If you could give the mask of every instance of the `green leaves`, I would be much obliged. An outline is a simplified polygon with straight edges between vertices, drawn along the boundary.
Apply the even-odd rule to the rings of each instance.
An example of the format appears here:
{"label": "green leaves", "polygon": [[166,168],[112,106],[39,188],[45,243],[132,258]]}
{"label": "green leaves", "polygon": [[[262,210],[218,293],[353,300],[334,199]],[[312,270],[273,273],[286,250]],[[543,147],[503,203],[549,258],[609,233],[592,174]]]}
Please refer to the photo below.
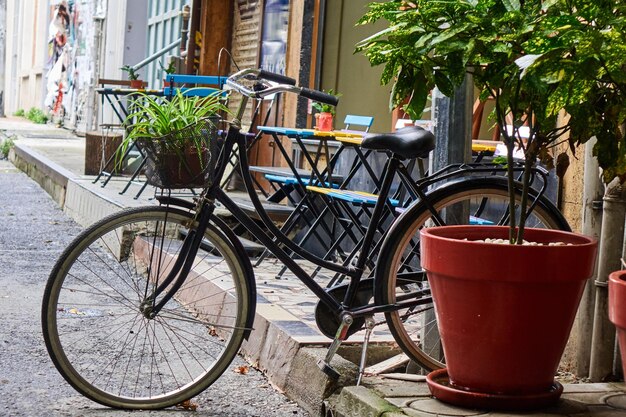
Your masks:
{"label": "green leaves", "polygon": [[507,11],[520,11],[521,6],[519,0],[503,0],[502,2],[505,7]]}
{"label": "green leaves", "polygon": [[[205,97],[193,95],[193,89],[187,89],[184,95],[179,89],[175,96],[170,99],[141,93],[135,95],[129,108],[131,112],[125,121],[127,128],[127,134],[118,152],[118,156],[123,155],[128,147],[138,138],[142,138],[150,140],[159,140],[165,137],[165,141],[161,143],[163,148],[177,154],[189,144],[184,138],[171,134],[199,121],[228,111],[224,101],[223,92],[219,90]],[[199,150],[204,145],[202,137],[193,138],[193,145]]]}
{"label": "green leaves", "polygon": [[[482,98],[495,95],[500,109],[495,118],[501,130],[505,130],[508,118],[520,123],[531,121],[528,149],[530,158],[549,154],[550,147],[558,141],[567,140],[572,148],[593,136],[597,137],[596,153],[607,180],[611,175],[626,179],[626,141],[619,127],[626,122],[626,0],[450,0],[444,1],[418,0],[373,2],[359,23],[367,24],[382,20],[387,21],[388,27],[359,43],[357,50],[365,54],[373,65],[386,65],[380,83],[393,85],[390,103],[392,107],[404,106],[412,118],[418,118],[427,104],[428,91],[435,86],[449,97],[463,80],[466,72],[471,73]],[[564,110],[570,114],[569,122],[556,126],[557,116]]]}

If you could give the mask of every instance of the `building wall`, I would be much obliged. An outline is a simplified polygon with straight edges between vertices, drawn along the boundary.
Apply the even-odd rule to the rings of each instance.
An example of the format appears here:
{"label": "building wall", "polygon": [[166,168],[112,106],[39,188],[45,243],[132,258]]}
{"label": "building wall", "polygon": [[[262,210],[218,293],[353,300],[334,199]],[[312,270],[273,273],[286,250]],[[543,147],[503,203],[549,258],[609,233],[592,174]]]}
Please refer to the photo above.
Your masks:
{"label": "building wall", "polygon": [[392,119],[388,105],[391,86],[380,86],[381,67],[372,67],[366,57],[362,54],[354,54],[355,47],[358,42],[384,28],[383,24],[360,26],[355,26],[356,22],[366,11],[367,0],[327,0],[324,21],[323,46],[319,88],[326,90],[332,89],[342,94],[337,110],[337,118],[336,125],[340,127],[346,114],[374,116],[372,131],[385,132],[392,130]]}
{"label": "building wall", "polygon": [[41,107],[43,100],[43,78],[45,67],[45,61],[47,22],[47,0],[31,0],[27,1],[7,0],[7,31],[5,89],[5,110],[8,115],[19,109],[27,110],[33,107]]}
{"label": "building wall", "polygon": [[[98,121],[97,97],[94,91],[98,78],[122,78],[121,68],[125,60],[137,62],[145,57],[145,30],[147,18],[146,0],[119,1],[97,0],[76,0],[65,3],[70,5],[70,24],[67,29],[68,43],[67,53],[68,57],[65,67],[67,80],[62,99],[64,110],[55,121],[82,132],[97,128],[100,122],[120,122],[109,115]],[[54,63],[51,59],[51,49],[49,29],[58,0],[7,0],[7,33],[5,83],[5,107],[8,115],[19,109],[29,110],[32,106],[47,111],[51,116],[50,96],[46,102],[48,74]],[[132,4],[128,12],[133,14],[127,16],[126,2]]]}
{"label": "building wall", "polygon": [[72,31],[70,39],[72,43],[72,48],[70,58],[70,65],[68,69],[68,77],[70,81],[67,97],[64,101],[66,112],[64,124],[81,132],[91,130],[95,127],[93,123],[94,113],[93,101],[95,96],[94,86],[97,80],[97,66],[99,21],[95,17],[97,12],[103,8],[102,0],[84,0],[75,2],[72,17]]}
{"label": "building wall", "polygon": [[564,176],[561,186],[562,198],[561,211],[566,218],[574,232],[582,232],[582,220],[583,200],[584,186],[583,182],[584,178],[584,155],[585,149],[584,145],[576,148],[573,155],[567,144],[563,144],[555,149],[554,156],[566,151],[569,156],[570,165]]}
{"label": "building wall", "polygon": [[[98,78],[117,80],[127,80],[126,74],[120,69],[124,64],[134,65],[145,59],[147,52],[147,39],[146,32],[148,15],[147,0],[135,0],[117,1],[109,0],[102,24],[101,44],[96,47],[100,50],[101,58],[98,65]],[[102,124],[115,124],[119,125],[122,121],[114,114],[108,104],[98,97],[101,104],[98,108],[97,121],[96,127]],[[144,75],[144,71],[139,71],[140,76]]]}

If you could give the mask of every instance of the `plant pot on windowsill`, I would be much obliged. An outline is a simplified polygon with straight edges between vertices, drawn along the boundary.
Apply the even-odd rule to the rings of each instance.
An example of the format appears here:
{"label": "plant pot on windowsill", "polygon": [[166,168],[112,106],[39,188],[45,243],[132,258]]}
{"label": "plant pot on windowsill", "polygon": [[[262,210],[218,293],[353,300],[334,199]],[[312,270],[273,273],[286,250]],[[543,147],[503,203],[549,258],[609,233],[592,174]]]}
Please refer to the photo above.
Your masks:
{"label": "plant pot on windowsill", "polygon": [[436,371],[428,376],[429,387],[434,396],[440,400],[464,407],[494,409],[531,409],[552,405],[560,396],[563,387],[553,380],[567,341],[586,280],[593,274],[597,241],[584,236],[555,230],[526,229],[526,240],[543,243],[564,242],[561,246],[529,246],[492,244],[475,241],[490,238],[508,239],[509,227],[481,226],[451,226],[422,229],[421,234],[422,265],[428,274],[448,369]]}
{"label": "plant pot on windowsill", "polygon": [[609,319],[616,326],[621,356],[621,361],[623,369],[623,373],[626,379],[626,271],[622,270],[611,273],[609,277]]}

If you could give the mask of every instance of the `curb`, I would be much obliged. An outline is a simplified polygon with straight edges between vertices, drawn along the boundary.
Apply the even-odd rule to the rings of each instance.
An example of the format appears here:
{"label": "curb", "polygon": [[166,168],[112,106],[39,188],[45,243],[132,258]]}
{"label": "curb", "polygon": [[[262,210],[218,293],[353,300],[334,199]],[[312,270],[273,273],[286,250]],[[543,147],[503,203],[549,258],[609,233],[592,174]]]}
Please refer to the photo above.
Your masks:
{"label": "curb", "polygon": [[21,146],[18,142],[9,153],[9,160],[19,169],[24,172],[35,181],[62,207],[65,205],[65,200],[68,183],[71,179],[76,178],[75,174],[28,147]]}
{"label": "curb", "polygon": [[401,409],[383,398],[373,390],[362,386],[347,386],[342,389],[340,393],[332,396],[324,403],[325,406],[323,412],[324,417],[389,417],[406,416]]}

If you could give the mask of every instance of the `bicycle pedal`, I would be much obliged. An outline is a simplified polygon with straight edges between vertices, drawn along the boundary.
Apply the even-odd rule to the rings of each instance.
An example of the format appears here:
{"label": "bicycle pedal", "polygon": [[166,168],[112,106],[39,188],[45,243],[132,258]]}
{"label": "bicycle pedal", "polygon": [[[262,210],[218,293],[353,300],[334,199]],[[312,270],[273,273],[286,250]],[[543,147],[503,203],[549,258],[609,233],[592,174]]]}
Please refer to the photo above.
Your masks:
{"label": "bicycle pedal", "polygon": [[320,359],[317,363],[318,366],[327,376],[335,381],[339,379],[340,375],[339,372],[338,372],[327,363],[324,360]]}

